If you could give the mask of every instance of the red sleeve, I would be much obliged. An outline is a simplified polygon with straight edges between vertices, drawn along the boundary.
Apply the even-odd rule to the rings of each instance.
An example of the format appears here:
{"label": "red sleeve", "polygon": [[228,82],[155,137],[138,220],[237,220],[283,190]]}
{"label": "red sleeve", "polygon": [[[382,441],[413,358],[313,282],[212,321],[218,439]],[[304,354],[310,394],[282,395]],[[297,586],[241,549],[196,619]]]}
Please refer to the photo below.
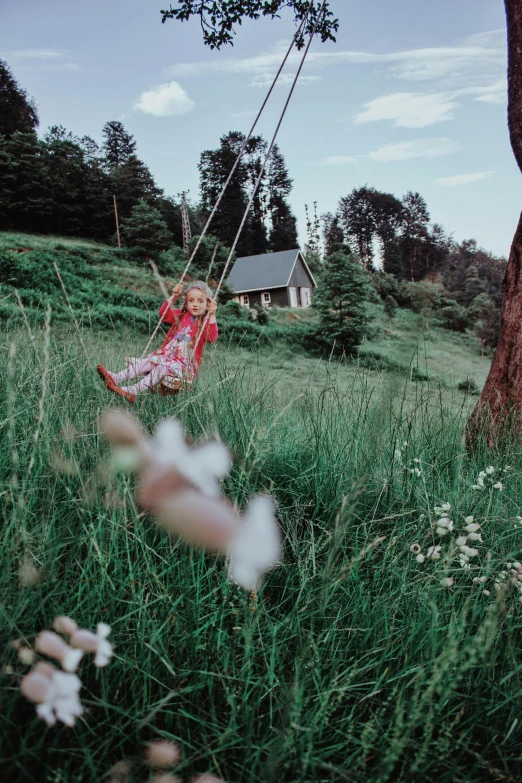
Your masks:
{"label": "red sleeve", "polygon": [[208,323],[205,330],[205,342],[214,343],[218,338],[218,328],[217,323]]}
{"label": "red sleeve", "polygon": [[181,311],[180,309],[175,309],[168,306],[168,300],[165,300],[160,309],[159,314],[162,318],[164,323],[169,324],[173,324],[179,315]]}

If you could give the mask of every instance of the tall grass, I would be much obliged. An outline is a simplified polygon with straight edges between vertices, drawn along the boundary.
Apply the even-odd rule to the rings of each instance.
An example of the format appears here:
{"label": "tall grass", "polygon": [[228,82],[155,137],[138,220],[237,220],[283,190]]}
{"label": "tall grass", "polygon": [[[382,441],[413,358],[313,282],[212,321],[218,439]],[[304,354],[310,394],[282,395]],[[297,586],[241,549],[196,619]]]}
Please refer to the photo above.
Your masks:
{"label": "tall grass", "polygon": [[[209,770],[231,783],[363,781],[438,781],[519,780],[522,775],[520,697],[522,607],[507,590],[487,596],[471,581],[473,573],[496,574],[507,560],[521,559],[522,532],[514,522],[520,511],[521,455],[515,447],[466,455],[460,439],[466,413],[457,397],[428,395],[421,383],[406,395],[396,378],[377,393],[371,375],[362,372],[338,378],[333,367],[319,392],[305,384],[288,392],[254,362],[225,366],[209,357],[196,391],[173,398],[141,396],[135,410],[148,430],[165,414],[176,415],[193,438],[220,436],[233,450],[235,467],[224,488],[240,507],[253,492],[273,493],[284,534],[284,558],[254,597],[228,583],[223,561],[167,538],[134,504],[132,480],[108,470],[108,448],[97,430],[98,413],[119,401],[108,397],[93,369],[98,359],[115,368],[128,348],[116,339],[102,344],[90,330],[84,330],[84,351],[75,332],[35,336],[19,331],[4,334],[1,359],[0,486],[3,519],[0,558],[3,658],[0,763],[3,779],[15,781],[98,782],[116,760],[140,756],[144,742],[159,736],[176,740],[183,748],[180,776]],[[87,628],[102,620],[112,625],[117,657],[104,671],[82,671],[84,715],[74,729],[45,727],[18,691],[21,666],[7,643],[17,637],[29,639],[65,612]],[[432,525],[434,505],[449,501],[456,524],[471,512],[483,527],[484,544],[471,572],[446,559],[418,565],[408,548],[412,542],[438,543]],[[472,491],[478,473],[488,465],[513,466],[502,490]],[[16,575],[25,557],[44,571],[41,583],[23,588]],[[450,590],[439,583],[450,572],[456,581]],[[144,771],[137,767],[135,780],[145,780]]]}

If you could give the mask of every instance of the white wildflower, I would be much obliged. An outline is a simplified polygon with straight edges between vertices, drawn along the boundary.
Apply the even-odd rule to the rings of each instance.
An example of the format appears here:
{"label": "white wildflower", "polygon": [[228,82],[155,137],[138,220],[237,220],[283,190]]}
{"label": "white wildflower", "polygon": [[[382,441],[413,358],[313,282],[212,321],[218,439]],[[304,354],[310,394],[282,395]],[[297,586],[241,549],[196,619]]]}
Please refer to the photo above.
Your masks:
{"label": "white wildflower", "polygon": [[487,581],[488,576],[483,576],[479,577],[475,577],[473,578],[473,582],[476,583],[481,584]]}
{"label": "white wildflower", "polygon": [[213,496],[219,496],[219,483],[229,472],[231,465],[230,454],[224,445],[216,441],[207,443],[193,448],[187,445],[181,424],[173,418],[168,417],[160,421],[156,429],[151,447],[156,461],[165,467],[175,468],[184,478],[206,495]]}
{"label": "white wildflower", "polygon": [[449,534],[450,532],[450,530],[446,528],[442,527],[437,527],[436,529],[436,533],[440,536],[444,536]]}
{"label": "white wildflower", "polygon": [[451,577],[446,577],[440,580],[440,582],[441,586],[445,587],[449,587],[453,586],[455,580]]}
{"label": "white wildflower", "polygon": [[522,570],[522,564],[519,562],[517,561],[513,563],[513,567],[517,569],[518,570]]}
{"label": "white wildflower", "polygon": [[461,546],[460,549],[460,556],[467,556],[468,558],[477,556],[479,553],[478,549],[474,548],[471,548],[467,546]]}
{"label": "white wildflower", "polygon": [[487,596],[490,596],[490,591],[486,589],[484,591],[483,589],[483,594]]}
{"label": "white wildflower", "polygon": [[415,463],[419,463],[422,461],[418,458],[414,458],[413,461]]}
{"label": "white wildflower", "polygon": [[452,531],[454,527],[454,523],[451,519],[446,516],[441,518],[435,523],[439,527],[443,527],[448,529],[448,531]]}
{"label": "white wildflower", "polygon": [[474,517],[472,516],[467,516],[464,520],[465,524],[472,524],[474,521]]}
{"label": "white wildflower", "polygon": [[417,553],[418,555],[421,551],[421,546],[417,543],[415,543],[410,546],[410,552],[411,552],[416,555]]}
{"label": "white wildflower", "polygon": [[503,490],[503,486],[502,482],[499,481],[493,485],[493,488],[498,490],[501,491]]}
{"label": "white wildflower", "polygon": [[467,544],[467,536],[459,536],[456,540],[455,542],[457,546],[461,547]]}
{"label": "white wildflower", "polygon": [[461,552],[459,555],[459,562],[461,566],[461,567],[465,567],[468,564],[469,558],[466,554]]}
{"label": "white wildflower", "polygon": [[35,652],[30,648],[21,645],[18,649],[18,657],[22,664],[29,665],[33,663],[35,658]]}
{"label": "white wildflower", "polygon": [[440,559],[440,553],[442,548],[440,545],[436,545],[429,548],[427,552],[427,557],[431,559]]}
{"label": "white wildflower", "polygon": [[227,553],[229,560],[229,576],[232,581],[247,590],[254,590],[258,585],[263,574],[275,565],[280,556],[281,548],[280,531],[274,515],[274,504],[272,498],[262,495],[251,500],[244,516],[243,521],[229,543],[227,549]]}
{"label": "white wildflower", "polygon": [[23,678],[20,685],[22,693],[31,701],[37,704],[37,715],[49,725],[53,726],[57,720],[70,727],[74,726],[76,717],[83,715],[83,709],[79,700],[79,692],[81,688],[81,681],[75,674],[63,672],[48,664],[40,663],[35,666],[33,670]]}
{"label": "white wildflower", "polygon": [[85,652],[95,652],[94,664],[98,667],[103,667],[108,664],[113,654],[113,647],[111,643],[106,640],[111,631],[111,627],[104,623],[98,623],[96,631],[96,634],[86,629],[78,629],[71,637],[71,645]]}
{"label": "white wildflower", "polygon": [[473,532],[469,534],[468,538],[472,541],[478,541],[482,543],[483,543],[482,538],[480,533]]}
{"label": "white wildflower", "polygon": [[466,525],[464,529],[469,533],[474,533],[480,529],[480,525],[477,523],[471,522]]}
{"label": "white wildflower", "polygon": [[67,645],[61,637],[51,631],[43,631],[37,636],[35,644],[37,650],[42,653],[59,661],[63,669],[68,672],[75,672],[79,663],[83,656],[83,652]]}
{"label": "white wildflower", "polygon": [[495,472],[495,468],[493,466],[489,466],[489,467],[485,469],[487,470],[484,472],[488,475],[490,475]]}
{"label": "white wildflower", "polygon": [[419,564],[422,564],[425,560],[425,556],[421,553],[417,555],[416,560]]}
{"label": "white wildflower", "polygon": [[451,504],[447,502],[445,502],[439,506],[435,506],[434,509],[434,513],[440,516],[446,515],[451,509]]}

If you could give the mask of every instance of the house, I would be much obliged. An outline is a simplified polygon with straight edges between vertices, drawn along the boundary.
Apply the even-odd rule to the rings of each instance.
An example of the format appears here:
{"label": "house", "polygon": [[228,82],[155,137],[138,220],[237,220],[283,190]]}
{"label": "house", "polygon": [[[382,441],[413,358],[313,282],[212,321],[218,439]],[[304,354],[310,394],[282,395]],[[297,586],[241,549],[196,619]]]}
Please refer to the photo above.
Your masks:
{"label": "house", "polygon": [[282,307],[310,307],[312,290],[318,286],[299,249],[290,250],[237,258],[228,278],[227,283],[235,294],[235,300],[240,302],[243,306],[251,308],[257,304],[263,307],[277,306]]}

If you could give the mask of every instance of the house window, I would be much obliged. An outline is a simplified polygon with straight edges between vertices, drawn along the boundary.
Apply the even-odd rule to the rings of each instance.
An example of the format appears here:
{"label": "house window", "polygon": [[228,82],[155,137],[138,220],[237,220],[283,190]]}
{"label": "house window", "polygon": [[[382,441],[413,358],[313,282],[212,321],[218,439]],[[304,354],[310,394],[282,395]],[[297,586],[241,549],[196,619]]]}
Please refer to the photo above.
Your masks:
{"label": "house window", "polygon": [[241,304],[246,307],[250,306],[249,305],[249,296],[245,294],[241,296]]}
{"label": "house window", "polygon": [[298,307],[297,296],[297,290],[294,286],[289,288],[289,293],[290,307],[294,308]]}
{"label": "house window", "polygon": [[311,293],[310,288],[300,288],[301,307],[306,308],[311,305]]}
{"label": "house window", "polygon": [[269,292],[263,292],[261,296],[261,300],[263,307],[268,307],[270,304],[271,300],[271,296]]}

